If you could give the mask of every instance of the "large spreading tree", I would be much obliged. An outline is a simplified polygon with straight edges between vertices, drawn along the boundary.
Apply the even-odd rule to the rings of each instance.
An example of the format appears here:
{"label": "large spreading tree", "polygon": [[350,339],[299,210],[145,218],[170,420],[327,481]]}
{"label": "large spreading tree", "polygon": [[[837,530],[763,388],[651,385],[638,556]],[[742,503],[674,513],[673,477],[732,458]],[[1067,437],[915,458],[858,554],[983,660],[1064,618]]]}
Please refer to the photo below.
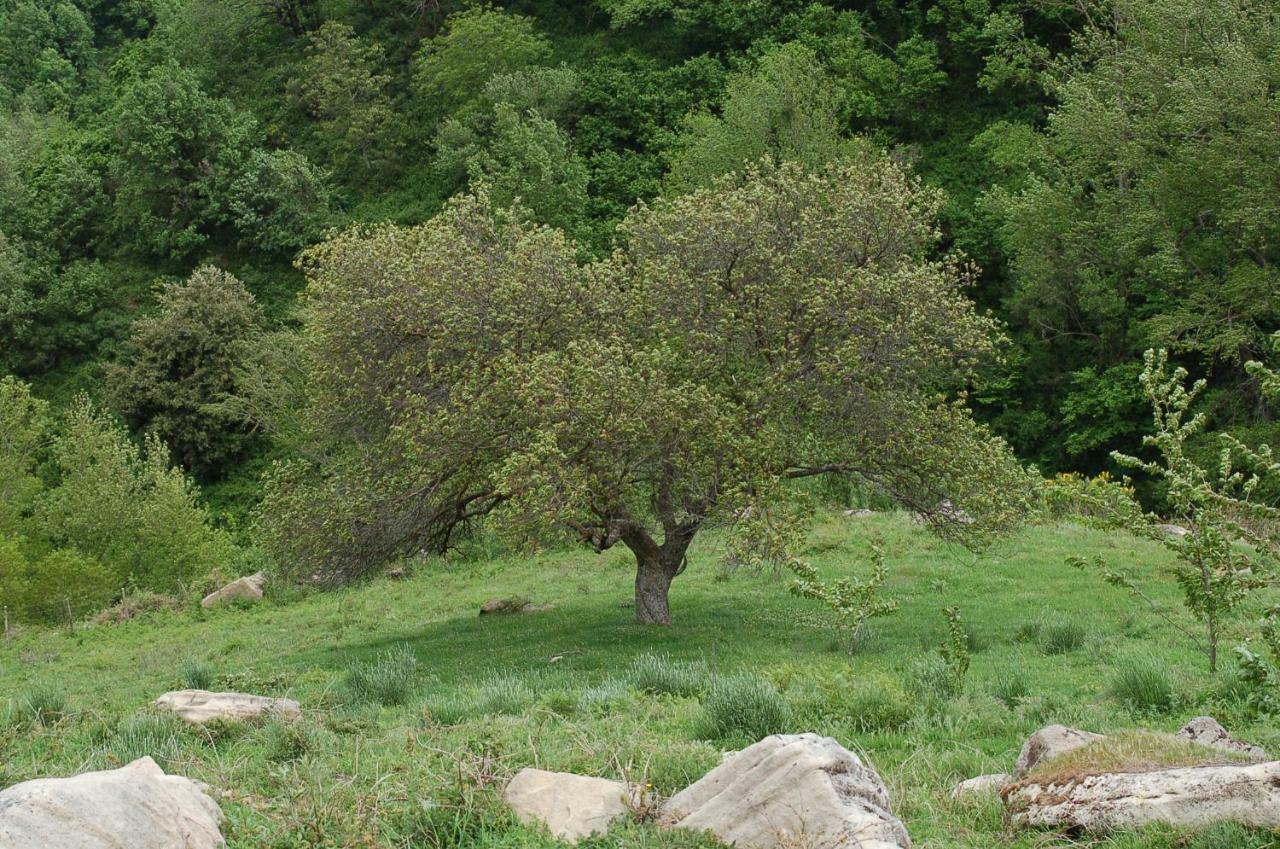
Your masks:
{"label": "large spreading tree", "polygon": [[1020,510],[1027,480],[1004,446],[969,417],[961,395],[975,368],[994,353],[995,328],[964,296],[969,273],[958,261],[931,259],[939,198],[880,154],[865,154],[815,170],[766,163],[687,195],[636,207],[620,230],[620,247],[606,260],[583,266],[573,243],[556,230],[529,224],[519,210],[493,212],[485,193],[456,199],[424,226],[349,231],[308,252],[301,376],[303,459],[276,469],[264,504],[269,542],[284,564],[332,579],[351,578],[405,551],[446,546],[460,522],[494,511],[515,528],[563,528],[599,552],[622,543],[636,557],[635,605],[639,622],[669,623],[668,591],[696,535],[709,525],[747,523],[769,514],[794,495],[794,479],[822,475],[854,475],[928,516],[941,531],[972,541],[1011,523]]}

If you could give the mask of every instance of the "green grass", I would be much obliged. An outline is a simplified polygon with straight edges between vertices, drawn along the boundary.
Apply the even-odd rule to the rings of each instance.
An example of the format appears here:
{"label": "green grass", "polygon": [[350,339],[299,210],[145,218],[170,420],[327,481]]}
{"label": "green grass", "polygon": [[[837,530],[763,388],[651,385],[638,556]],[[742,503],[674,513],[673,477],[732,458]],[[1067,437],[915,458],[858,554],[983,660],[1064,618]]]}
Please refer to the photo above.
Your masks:
{"label": "green grass", "polygon": [[[951,800],[956,780],[1010,769],[1027,734],[1053,721],[1106,733],[1141,727],[1170,733],[1196,713],[1214,713],[1234,735],[1280,752],[1280,726],[1248,716],[1238,687],[1210,678],[1205,660],[1175,628],[1116,590],[1063,564],[1069,554],[1103,554],[1117,567],[1151,579],[1155,599],[1183,619],[1176,589],[1162,574],[1169,558],[1160,546],[1067,525],[1029,529],[979,557],[930,538],[901,514],[850,521],[836,515],[818,523],[808,556],[827,577],[853,574],[865,560],[866,534],[881,536],[891,574],[883,593],[901,603],[899,613],[876,621],[875,637],[851,657],[837,645],[825,610],[788,594],[783,577],[739,572],[718,580],[721,538],[700,539],[672,592],[673,627],[649,629],[632,623],[633,562],[624,550],[453,559],[418,563],[412,577],[327,593],[278,593],[252,607],[146,612],[127,622],[76,629],[29,630],[0,645],[0,784],[109,766],[149,753],[169,770],[207,782],[226,813],[229,849],[299,849],[306,847],[549,849],[557,844],[517,824],[500,803],[501,783],[524,765],[652,782],[657,793],[673,794],[717,764],[723,750],[743,744],[747,732],[712,738],[705,733],[717,682],[752,680],[752,691],[724,699],[723,716],[758,716],[782,705],[788,730],[831,734],[879,769],[916,846],[925,849],[1064,849],[1083,845],[1109,849],[1262,849],[1274,837],[1228,826],[1195,837],[1162,828],[1085,842],[1046,833],[1006,831],[998,802]],[[296,698],[305,708],[302,721],[189,728],[154,715],[148,705],[162,692],[215,671],[217,688]],[[946,634],[942,607],[958,605],[975,640],[963,691],[914,695]],[[1168,713],[1134,712],[1112,681],[1132,657],[1148,658],[1164,671],[1176,697]],[[659,832],[635,823],[590,843],[590,849],[710,847],[705,838]],[[1076,622],[1089,648],[1050,654],[1025,629],[1043,622]],[[528,597],[556,608],[532,614],[478,617],[479,605],[494,596]],[[34,721],[24,703],[34,693],[50,721]],[[182,667],[198,651],[199,669]]]}

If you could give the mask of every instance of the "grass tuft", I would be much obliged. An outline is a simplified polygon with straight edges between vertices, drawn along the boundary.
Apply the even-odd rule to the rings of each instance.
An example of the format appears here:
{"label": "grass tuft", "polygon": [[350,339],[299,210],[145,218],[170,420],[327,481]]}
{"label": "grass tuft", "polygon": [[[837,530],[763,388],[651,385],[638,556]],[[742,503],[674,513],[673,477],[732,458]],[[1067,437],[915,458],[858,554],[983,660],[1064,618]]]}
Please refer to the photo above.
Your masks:
{"label": "grass tuft", "polygon": [[784,731],[790,719],[790,706],[772,683],[755,675],[741,674],[717,680],[711,687],[704,702],[704,735],[712,740],[741,736],[753,741]]}
{"label": "grass tuft", "polygon": [[215,680],[216,676],[214,668],[207,660],[195,657],[190,657],[183,662],[179,670],[183,686],[187,689],[210,690]]}
{"label": "grass tuft", "polygon": [[357,664],[350,668],[346,677],[346,687],[356,701],[375,702],[386,706],[402,705],[408,702],[416,689],[416,678],[419,662],[407,646],[396,646],[381,653],[372,660]]}
{"label": "grass tuft", "polygon": [[656,694],[667,694],[685,697],[699,696],[706,692],[709,671],[704,663],[676,661],[665,655],[646,653],[635,657],[628,671],[627,678],[635,689],[643,693]]}
{"label": "grass tuft", "polygon": [[1122,662],[1112,675],[1108,691],[1113,698],[1127,706],[1132,712],[1142,714],[1166,714],[1173,708],[1174,690],[1168,674],[1162,666],[1147,658],[1132,658]]}

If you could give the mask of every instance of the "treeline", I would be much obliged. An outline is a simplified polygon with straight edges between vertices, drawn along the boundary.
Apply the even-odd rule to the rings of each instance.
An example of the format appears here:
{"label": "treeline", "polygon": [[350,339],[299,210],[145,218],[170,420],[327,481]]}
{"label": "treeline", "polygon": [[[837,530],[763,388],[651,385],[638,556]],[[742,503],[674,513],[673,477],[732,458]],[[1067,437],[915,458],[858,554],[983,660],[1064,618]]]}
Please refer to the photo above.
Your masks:
{"label": "treeline", "polygon": [[[174,458],[200,482],[225,524],[238,533],[271,458],[299,440],[263,427],[290,417],[255,406],[291,403],[301,250],[352,224],[426,222],[454,195],[479,189],[495,210],[519,201],[532,221],[564,231],[582,262],[601,259],[622,243],[616,229],[636,202],[681,196],[767,157],[815,168],[877,148],[942,192],[935,256],[967,257],[976,267],[969,296],[1004,323],[1002,361],[987,365],[969,394],[979,416],[1043,471],[1106,469],[1111,448],[1137,449],[1151,418],[1138,383],[1143,349],[1160,346],[1211,384],[1203,399],[1212,427],[1274,442],[1275,427],[1246,361],[1266,359],[1280,319],[1280,191],[1276,184],[1280,20],[1273,4],[1256,0],[905,0],[865,3],[800,0],[518,0],[494,4],[454,0],[0,0],[0,370],[23,380],[62,417],[88,416]],[[42,488],[61,485],[46,440],[40,456]],[[52,546],[22,532],[25,563]]]}

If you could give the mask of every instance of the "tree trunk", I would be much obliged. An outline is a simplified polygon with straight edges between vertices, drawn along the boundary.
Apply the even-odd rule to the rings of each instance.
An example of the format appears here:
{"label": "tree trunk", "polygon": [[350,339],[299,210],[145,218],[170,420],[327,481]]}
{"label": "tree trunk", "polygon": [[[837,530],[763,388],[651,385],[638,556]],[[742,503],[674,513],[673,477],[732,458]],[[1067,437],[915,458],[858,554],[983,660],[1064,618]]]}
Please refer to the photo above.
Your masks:
{"label": "tree trunk", "polygon": [[676,571],[667,569],[661,556],[638,553],[635,586],[635,608],[637,621],[642,624],[652,624],[669,625],[671,621],[668,599],[670,585]]}

